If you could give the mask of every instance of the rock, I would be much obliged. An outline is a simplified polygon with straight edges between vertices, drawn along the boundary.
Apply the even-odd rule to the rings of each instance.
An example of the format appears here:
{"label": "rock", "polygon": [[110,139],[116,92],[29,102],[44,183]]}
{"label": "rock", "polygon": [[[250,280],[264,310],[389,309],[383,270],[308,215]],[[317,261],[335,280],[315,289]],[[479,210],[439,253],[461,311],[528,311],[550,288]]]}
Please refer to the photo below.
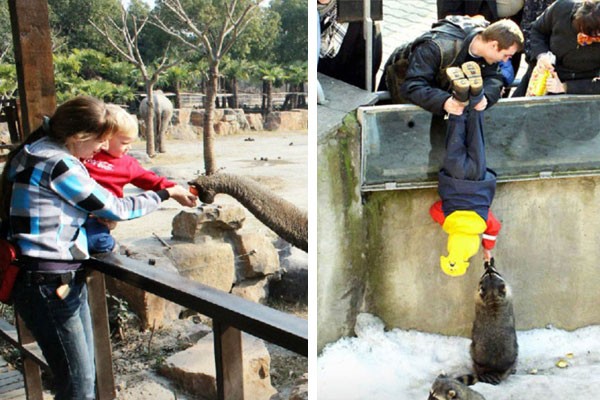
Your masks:
{"label": "rock", "polygon": [[282,248],[283,239],[277,243],[280,258],[281,272],[279,279],[272,279],[270,282],[269,291],[271,298],[279,299],[291,303],[298,303],[307,304],[308,300],[308,254],[296,248],[291,246],[287,242]]}
{"label": "rock", "polygon": [[167,252],[169,258],[177,268],[181,275],[200,283],[228,292],[230,291],[233,284],[235,271],[233,250],[230,244],[209,240],[202,244],[192,243],[177,243],[171,246],[171,250]]}
{"label": "rock", "polygon": [[291,111],[278,111],[268,114],[264,123],[264,129],[269,131],[280,130],[286,131],[293,130],[300,130],[307,129],[307,110],[295,110]]}
{"label": "rock", "polygon": [[[114,278],[106,276],[106,286],[108,291],[112,294],[127,301],[129,309],[139,317],[142,328],[147,329],[152,328],[155,324],[156,328],[169,325],[173,319],[177,319],[183,307]],[[156,268],[164,271],[173,272],[177,272],[176,268],[166,257],[158,258],[154,257],[155,262],[154,266],[147,265],[150,268]],[[134,255],[130,258],[138,259],[147,262],[141,255]]]}
{"label": "rock", "polygon": [[245,212],[243,207],[235,204],[229,205],[205,205],[198,207],[194,212],[186,211],[182,211],[173,218],[172,225],[172,231],[173,239],[182,240],[190,242],[196,242],[199,237],[205,235],[209,235],[217,237],[223,237],[223,231],[229,231],[236,230],[241,228],[246,218]]}
{"label": "rock", "polygon": [[269,278],[261,278],[259,279],[254,279],[244,280],[241,282],[235,284],[231,292],[231,293],[251,301],[263,304],[266,304],[269,296],[269,292],[268,288],[269,284]]}
{"label": "rock", "polygon": [[367,313],[359,313],[357,316],[355,325],[354,329],[355,333],[358,337],[368,337],[372,335],[376,336],[384,334],[385,325],[383,321],[378,317],[374,315]]}
{"label": "rock", "polygon": [[178,398],[174,392],[156,382],[150,381],[140,381],[132,386],[128,387],[123,390],[118,392],[118,399],[139,400],[153,399],[154,400],[177,400]]}
{"label": "rock", "polygon": [[295,385],[290,394],[288,400],[308,400],[308,373],[304,373],[295,383]]}
{"label": "rock", "polygon": [[255,113],[251,113],[253,114],[246,114],[246,119],[250,129],[256,131],[260,131],[264,130],[263,123],[263,119],[261,114]]}
{"label": "rock", "polygon": [[[170,356],[159,370],[162,374],[174,380],[187,391],[195,395],[200,399],[217,399],[216,386],[216,377],[214,353],[214,337],[212,333],[203,338],[195,345],[182,352]],[[270,356],[263,341],[248,334],[242,334],[243,360],[244,398],[254,400],[268,400],[276,391],[271,384],[270,373]]]}
{"label": "rock", "polygon": [[198,127],[202,127],[204,122],[204,110],[197,110],[195,109],[191,111],[189,119],[189,123],[194,126]]}
{"label": "rock", "polygon": [[235,236],[234,241],[237,254],[237,270],[236,276],[242,279],[261,277],[279,272],[280,266],[278,252],[269,239],[264,234],[253,232],[239,234]]}
{"label": "rock", "polygon": [[193,111],[193,109],[191,108],[182,108],[178,109],[175,109],[174,112],[172,119],[172,124],[175,125],[181,124],[182,125],[186,125],[190,123],[190,118]]}

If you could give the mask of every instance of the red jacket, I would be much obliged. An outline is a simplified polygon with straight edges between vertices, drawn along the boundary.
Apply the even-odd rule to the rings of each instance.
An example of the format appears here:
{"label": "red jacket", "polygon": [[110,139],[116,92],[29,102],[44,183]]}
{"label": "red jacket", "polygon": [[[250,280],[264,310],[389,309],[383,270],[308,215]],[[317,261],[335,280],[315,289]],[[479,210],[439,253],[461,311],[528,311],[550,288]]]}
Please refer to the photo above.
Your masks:
{"label": "red jacket", "polygon": [[[496,218],[490,210],[488,214],[487,227],[485,231],[482,235],[482,245],[485,249],[490,250],[494,248],[496,241],[497,236],[501,228],[501,224]],[[431,206],[429,211],[431,216],[435,221],[441,225],[443,225],[445,220],[445,216],[442,210],[442,202],[440,199]]]}
{"label": "red jacket", "polygon": [[104,151],[101,151],[95,155],[93,159],[86,160],[84,164],[92,177],[102,186],[118,197],[123,197],[123,189],[126,184],[131,184],[144,190],[159,190],[175,186],[176,183],[158,175],[151,171],[144,169],[134,157],[126,154],[119,158],[115,158]]}

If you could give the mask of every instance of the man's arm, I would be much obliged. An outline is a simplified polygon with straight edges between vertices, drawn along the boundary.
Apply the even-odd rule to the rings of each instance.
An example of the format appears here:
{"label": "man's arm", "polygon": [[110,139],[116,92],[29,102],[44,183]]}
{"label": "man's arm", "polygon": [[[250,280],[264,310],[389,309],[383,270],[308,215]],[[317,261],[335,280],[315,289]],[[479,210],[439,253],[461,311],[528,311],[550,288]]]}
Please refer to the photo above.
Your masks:
{"label": "man's arm", "polygon": [[484,92],[487,99],[488,103],[486,108],[488,109],[496,103],[501,97],[502,89],[504,85],[502,73],[500,71],[498,64],[493,64],[485,67],[481,71],[483,80]]}
{"label": "man's arm", "polygon": [[444,104],[447,99],[451,97],[450,93],[438,87],[436,79],[441,63],[441,56],[438,47],[433,43],[428,41],[418,45],[413,51],[409,59],[409,65],[404,83],[401,85],[400,90],[403,97],[412,103],[421,107],[435,114],[441,115],[445,115]]}

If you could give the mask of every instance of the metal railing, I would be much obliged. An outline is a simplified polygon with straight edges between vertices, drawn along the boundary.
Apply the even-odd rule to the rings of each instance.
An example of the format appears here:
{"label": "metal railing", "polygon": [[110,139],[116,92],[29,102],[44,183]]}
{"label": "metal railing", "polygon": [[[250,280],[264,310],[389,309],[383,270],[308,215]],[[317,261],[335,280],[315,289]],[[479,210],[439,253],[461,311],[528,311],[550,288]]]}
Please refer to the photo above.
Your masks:
{"label": "metal railing", "polygon": [[[105,274],[212,318],[214,341],[217,388],[218,399],[243,400],[242,331],[302,355],[308,357],[308,321],[190,280],[175,273],[156,270],[141,262],[119,255],[110,253],[89,260],[86,264],[88,269],[87,281],[94,333],[97,377],[97,400],[115,399],[116,394],[112,362],[104,279]],[[30,334],[17,317],[17,328],[0,319],[0,336],[20,350],[24,361],[25,389],[29,400],[42,399],[42,386],[39,367],[47,368],[44,358]]]}

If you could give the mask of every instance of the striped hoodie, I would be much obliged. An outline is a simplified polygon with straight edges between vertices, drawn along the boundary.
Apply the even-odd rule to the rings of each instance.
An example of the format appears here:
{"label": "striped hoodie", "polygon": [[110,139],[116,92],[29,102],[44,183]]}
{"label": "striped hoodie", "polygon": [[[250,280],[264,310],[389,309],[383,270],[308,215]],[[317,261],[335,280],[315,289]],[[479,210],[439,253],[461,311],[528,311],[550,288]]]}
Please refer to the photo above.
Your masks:
{"label": "striped hoodie", "polygon": [[69,152],[66,146],[46,137],[26,146],[15,156],[8,168],[8,178],[13,186],[10,204],[10,227],[9,238],[18,244],[23,255],[50,260],[80,260],[89,258],[86,232],[83,226],[86,219],[91,214],[111,220],[125,220],[137,218],[157,209],[162,200],[168,197],[149,191],[137,195],[118,198],[110,193],[91,178],[83,164]]}

